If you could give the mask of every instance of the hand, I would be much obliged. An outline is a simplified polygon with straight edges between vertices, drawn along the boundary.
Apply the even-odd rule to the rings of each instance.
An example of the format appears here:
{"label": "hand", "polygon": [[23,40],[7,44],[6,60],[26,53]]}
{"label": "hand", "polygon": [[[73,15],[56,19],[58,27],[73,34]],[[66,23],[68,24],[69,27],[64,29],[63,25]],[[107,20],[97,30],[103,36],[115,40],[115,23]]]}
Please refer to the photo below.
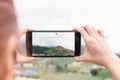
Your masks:
{"label": "hand", "polygon": [[[15,59],[17,59],[17,63],[22,63],[31,62],[38,59],[39,58],[30,57],[24,56],[20,54],[21,53],[16,50],[16,54],[17,58]],[[26,29],[20,29],[19,32],[19,38],[28,31],[31,29],[27,28],[24,28]]]}
{"label": "hand", "polygon": [[80,56],[76,57],[73,57],[73,61],[74,60],[78,62],[90,62],[100,65],[108,66],[107,65],[111,59],[113,59],[117,57],[110,47],[109,47],[104,38],[104,35],[102,30],[96,30],[95,28],[87,26],[86,24],[85,26],[81,27],[75,28],[76,31],[80,32],[85,42],[85,45],[86,49],[84,54]]}

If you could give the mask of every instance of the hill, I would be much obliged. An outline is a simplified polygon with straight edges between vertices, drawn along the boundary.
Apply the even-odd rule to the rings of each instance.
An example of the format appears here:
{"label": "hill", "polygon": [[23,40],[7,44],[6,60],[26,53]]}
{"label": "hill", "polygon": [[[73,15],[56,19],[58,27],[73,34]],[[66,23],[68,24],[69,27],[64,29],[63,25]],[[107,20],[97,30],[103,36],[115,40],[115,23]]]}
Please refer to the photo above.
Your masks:
{"label": "hill", "polygon": [[47,56],[74,56],[74,51],[70,50],[60,46],[56,46],[58,47],[55,47],[51,49],[50,49],[45,52]]}
{"label": "hill", "polygon": [[70,50],[60,46],[50,48],[41,46],[34,45],[36,46],[33,46],[32,51],[35,55],[39,54],[37,55],[48,56],[73,56],[74,54],[73,55],[74,51]]}
{"label": "hill", "polygon": [[49,48],[41,46],[34,45],[32,48],[32,52],[35,54],[42,54],[46,51],[52,48]]}

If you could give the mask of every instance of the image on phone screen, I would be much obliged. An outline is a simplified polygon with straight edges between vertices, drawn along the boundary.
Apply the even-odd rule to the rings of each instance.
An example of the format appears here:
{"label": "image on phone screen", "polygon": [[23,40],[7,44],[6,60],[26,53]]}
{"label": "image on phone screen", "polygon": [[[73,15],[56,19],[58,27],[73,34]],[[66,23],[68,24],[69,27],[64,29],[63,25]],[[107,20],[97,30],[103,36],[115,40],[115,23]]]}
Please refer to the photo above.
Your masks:
{"label": "image on phone screen", "polygon": [[77,55],[75,53],[75,48],[76,50],[75,45],[76,47],[75,42],[75,32],[73,31],[32,31],[31,34],[31,39],[32,37],[31,42],[31,46],[32,44],[31,49],[31,54],[32,56],[36,56],[36,57],[38,56],[45,57],[49,56],[47,57],[53,56],[51,57],[57,56],[55,57],[60,56],[73,56]]}

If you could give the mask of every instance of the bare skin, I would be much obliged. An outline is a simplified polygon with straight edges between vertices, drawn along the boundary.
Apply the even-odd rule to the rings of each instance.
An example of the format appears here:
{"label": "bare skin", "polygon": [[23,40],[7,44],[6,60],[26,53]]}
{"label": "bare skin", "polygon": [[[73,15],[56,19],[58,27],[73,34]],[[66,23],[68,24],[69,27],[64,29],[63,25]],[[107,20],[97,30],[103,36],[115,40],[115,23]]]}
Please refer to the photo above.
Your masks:
{"label": "bare skin", "polygon": [[[18,32],[17,25],[16,16],[13,4],[13,0],[0,0],[0,80],[10,80],[12,73],[14,69],[14,64],[16,60],[15,59],[16,55],[15,53],[18,40]],[[81,33],[84,39],[86,46],[86,50],[84,55],[78,57],[74,57],[73,59],[78,62],[90,62],[101,65],[105,66],[112,74],[115,80],[120,80],[120,69],[119,71],[120,65],[120,59],[114,54],[112,50],[106,42],[103,37],[103,35],[102,31],[97,30],[88,26],[84,26],[80,28],[76,28],[75,30]],[[25,60],[29,58],[28,57],[24,57],[22,62],[28,62]],[[22,57],[22,55],[17,55],[20,56]],[[19,60],[18,61],[19,63]]]}
{"label": "bare skin", "polygon": [[18,35],[17,30],[18,32],[17,28],[17,24],[15,12],[13,5],[13,1],[11,0],[0,0],[0,80],[10,80],[11,76],[12,76],[12,72],[14,67],[15,59],[15,53],[14,55],[15,48],[17,44]]}
{"label": "bare skin", "polygon": [[[17,49],[16,52],[16,58],[17,56],[16,61],[18,63],[24,63],[31,62],[37,60],[38,60],[38,58],[32,57],[23,56]],[[19,38],[23,35],[28,31],[32,29],[28,28],[25,28],[23,29],[19,29]]]}
{"label": "bare skin", "polygon": [[18,34],[17,20],[15,11],[13,4],[13,0],[0,0],[0,80],[10,80],[10,79],[12,76],[12,74],[14,70],[14,65],[16,62],[19,63],[30,62],[37,59],[34,59],[36,58],[22,56],[21,54],[17,51],[16,50],[17,43],[20,36],[21,35],[27,31],[27,29],[23,30],[20,30],[20,34]]}
{"label": "bare skin", "polygon": [[111,73],[113,75],[114,79],[115,80],[120,80],[120,60],[115,54],[112,50],[107,43],[104,38],[104,35],[102,30],[97,30],[94,28],[86,25],[82,27],[78,27],[74,29],[79,32],[80,32],[84,40],[86,48],[85,52],[86,53],[82,55],[77,57],[73,57],[73,61],[74,60],[78,62],[91,62],[96,64],[105,66]]}

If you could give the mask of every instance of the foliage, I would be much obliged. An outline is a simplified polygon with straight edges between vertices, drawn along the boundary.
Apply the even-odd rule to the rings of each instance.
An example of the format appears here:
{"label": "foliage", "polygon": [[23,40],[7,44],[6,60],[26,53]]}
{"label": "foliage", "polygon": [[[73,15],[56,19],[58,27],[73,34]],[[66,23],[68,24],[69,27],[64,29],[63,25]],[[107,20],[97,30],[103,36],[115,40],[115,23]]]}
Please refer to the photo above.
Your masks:
{"label": "foliage", "polygon": [[111,78],[112,76],[108,70],[101,70],[100,72],[99,70],[98,77],[103,77],[104,79],[107,78]]}
{"label": "foliage", "polygon": [[56,72],[68,72],[66,65],[56,65]]}
{"label": "foliage", "polygon": [[32,52],[35,53],[44,53],[45,51],[50,49],[50,48],[39,46],[32,46]]}
{"label": "foliage", "polygon": [[96,69],[91,69],[90,72],[92,76],[96,76],[98,74],[98,70]]}
{"label": "foliage", "polygon": [[74,61],[69,58],[64,58],[60,57],[62,58],[54,58],[50,60],[50,63],[54,65],[60,65],[69,64],[73,62]]}
{"label": "foliage", "polygon": [[97,76],[93,77],[89,76],[85,74],[75,73],[48,73],[47,75],[43,74],[39,74],[41,77],[41,79],[46,80],[104,80],[100,77],[95,77]]}
{"label": "foliage", "polygon": [[33,78],[37,79],[41,77],[40,76],[39,74],[36,74],[28,76],[29,78]]}
{"label": "foliage", "polygon": [[58,72],[68,72],[68,70],[67,67],[68,69],[67,65],[71,63],[72,62],[73,62],[71,59],[67,58],[63,58],[57,59],[59,58],[55,58],[50,61],[49,62],[50,64],[55,65],[55,71]]}
{"label": "foliage", "polygon": [[[104,70],[99,70],[97,71],[97,75],[95,76],[90,76],[89,73],[90,67],[93,67],[93,64],[89,63],[83,63],[79,65],[72,66],[71,64],[72,64],[75,62],[69,58],[60,57],[58,58],[41,58],[38,60],[33,62],[32,64],[34,65],[33,67],[36,71],[37,69],[37,74],[29,76],[35,78],[40,78],[46,80],[80,80],[78,79],[85,80],[103,80],[107,78],[110,78],[111,76],[111,75],[107,70],[103,69]],[[63,53],[62,51],[64,50],[59,46],[57,49],[55,47],[53,51],[52,48],[46,49],[48,48],[43,47],[42,46],[41,51],[46,52],[48,51],[50,54],[53,53],[54,50],[56,54],[58,52],[59,54],[59,51],[56,50],[58,49]],[[82,54],[84,51],[84,46],[82,46],[81,50],[83,51]],[[50,65],[51,67],[51,65],[55,67],[53,68],[49,68]],[[94,75],[96,70],[93,70],[94,74],[93,72]],[[46,74],[43,73],[47,72],[46,73]],[[84,71],[84,75],[83,73]],[[38,50],[39,52],[39,49]],[[49,67],[46,67],[47,66]]]}
{"label": "foliage", "polygon": [[49,47],[37,46],[33,46],[32,49],[32,53],[36,54],[40,54],[44,56],[73,56],[74,54],[73,55],[74,52],[73,51],[60,46],[48,48]]}
{"label": "foliage", "polygon": [[46,56],[73,56],[74,54],[72,53],[75,53],[71,50],[63,48],[64,47],[57,46],[57,47],[50,49],[49,50],[45,52]]}

